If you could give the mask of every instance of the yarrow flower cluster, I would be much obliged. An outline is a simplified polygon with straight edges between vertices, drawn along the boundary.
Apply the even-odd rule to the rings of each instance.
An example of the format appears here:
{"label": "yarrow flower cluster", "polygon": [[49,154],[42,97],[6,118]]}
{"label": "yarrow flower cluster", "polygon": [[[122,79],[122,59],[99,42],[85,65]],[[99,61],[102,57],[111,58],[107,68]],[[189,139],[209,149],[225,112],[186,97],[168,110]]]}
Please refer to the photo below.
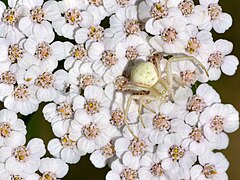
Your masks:
{"label": "yarrow flower cluster", "polygon": [[[228,179],[226,172],[230,164],[219,150],[226,149],[229,143],[228,133],[236,131],[239,127],[239,113],[232,105],[222,103],[219,94],[206,82],[218,80],[222,73],[232,76],[236,72],[239,62],[237,57],[231,54],[234,45],[229,41],[224,39],[213,40],[212,31],[222,34],[232,26],[232,17],[224,12],[217,0],[199,0],[198,4],[191,0],[49,0],[8,0],[8,6],[0,1],[0,100],[6,109],[0,110],[0,179],[9,180],[13,179],[52,180],[63,178],[68,172],[68,164],[77,164],[83,155],[90,154],[90,160],[96,168],[102,168],[108,165],[111,169],[106,176],[106,180],[131,180],[166,179],[170,180],[185,179]],[[37,111],[41,102],[47,103],[42,111],[45,119],[50,123],[55,137],[45,146],[43,140],[35,137],[26,143],[26,127],[24,121],[18,118],[17,114],[29,115]],[[53,157],[45,157],[46,149]],[[60,35],[64,41],[59,41]]]}

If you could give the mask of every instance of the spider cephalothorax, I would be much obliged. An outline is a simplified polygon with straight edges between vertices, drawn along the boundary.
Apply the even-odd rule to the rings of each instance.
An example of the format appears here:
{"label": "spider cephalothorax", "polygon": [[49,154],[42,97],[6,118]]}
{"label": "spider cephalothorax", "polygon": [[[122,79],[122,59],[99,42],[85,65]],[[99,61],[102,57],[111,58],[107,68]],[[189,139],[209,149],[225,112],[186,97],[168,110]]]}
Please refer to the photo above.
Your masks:
{"label": "spider cephalothorax", "polygon": [[164,101],[171,100],[174,94],[174,87],[173,85],[176,81],[179,85],[184,86],[184,84],[181,79],[181,78],[176,75],[172,73],[171,63],[176,62],[188,60],[192,61],[195,65],[199,65],[204,71],[208,75],[207,71],[203,64],[194,57],[179,55],[174,55],[166,61],[166,67],[162,70],[160,66],[160,62],[163,57],[161,56],[153,62],[149,61],[143,61],[136,63],[133,67],[131,71],[130,80],[125,86],[127,90],[136,92],[137,91],[141,92],[143,91],[149,93],[139,94],[134,94],[128,99],[124,114],[124,121],[128,129],[133,136],[137,138],[138,137],[134,134],[129,126],[127,118],[129,109],[132,101],[137,99],[139,103],[138,113],[141,122],[144,128],[145,127],[143,122],[141,118],[141,114],[143,107],[154,113],[156,112],[147,106],[147,102],[156,100],[160,101]]}

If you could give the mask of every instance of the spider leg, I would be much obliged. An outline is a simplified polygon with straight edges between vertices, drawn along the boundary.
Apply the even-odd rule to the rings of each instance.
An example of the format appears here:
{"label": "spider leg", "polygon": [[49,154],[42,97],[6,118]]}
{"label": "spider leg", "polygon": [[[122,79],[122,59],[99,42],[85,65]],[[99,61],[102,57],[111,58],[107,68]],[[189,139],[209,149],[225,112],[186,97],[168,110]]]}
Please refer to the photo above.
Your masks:
{"label": "spider leg", "polygon": [[[177,80],[178,84],[180,82],[178,78],[176,79],[176,76],[175,79],[174,77],[175,76],[172,72],[172,70],[171,63],[173,62],[177,62],[189,60],[196,64],[198,64],[203,70],[206,74],[208,76],[209,76],[208,72],[206,68],[204,66],[199,60],[194,57],[190,56],[178,56],[176,55],[172,57],[167,61],[166,67],[166,71],[168,84],[171,90],[171,97],[173,97],[173,91],[172,86],[173,88],[173,83],[174,79],[176,80]],[[182,84],[181,82],[180,85]]]}
{"label": "spider leg", "polygon": [[142,87],[141,87],[131,82],[127,84],[123,87],[128,90],[141,91],[147,91],[150,89]]}
{"label": "spider leg", "polygon": [[138,111],[139,115],[140,121],[144,128],[146,128],[146,127],[143,120],[141,115],[140,115],[142,111],[143,106],[144,107],[149,110],[153,113],[156,114],[156,112],[147,106],[147,104],[143,101],[152,101],[161,100],[161,99],[159,96],[158,99],[155,97],[150,95],[146,95],[144,96],[139,99],[141,108],[139,112]]}
{"label": "spider leg", "polygon": [[153,96],[149,95],[133,95],[131,96],[130,96],[127,102],[126,109],[125,107],[124,114],[124,122],[126,126],[129,131],[133,136],[133,137],[137,138],[137,137],[131,129],[128,122],[128,113],[133,100],[139,100],[138,116],[139,116],[141,124],[142,124],[145,129],[145,126],[143,122],[143,120],[141,116],[141,114],[143,107],[144,107],[150,111],[150,112],[155,113],[156,113],[153,109],[149,108],[145,102],[144,101],[148,100],[152,101],[157,99]]}
{"label": "spider leg", "polygon": [[173,85],[173,76],[172,72],[171,61],[168,60],[166,66],[166,76],[169,88],[168,89],[168,90],[170,94],[170,100],[173,96],[174,92],[173,91],[173,87],[172,89]]}
{"label": "spider leg", "polygon": [[172,95],[173,93],[170,87],[167,82],[166,83],[163,79],[159,78],[158,82],[162,85],[169,94]]}
{"label": "spider leg", "polygon": [[[151,112],[155,114],[156,113],[153,109],[149,108],[145,102],[143,102],[147,99],[148,100],[153,100],[153,98],[149,99],[149,97],[148,99],[149,95],[144,95],[146,96],[142,96],[139,100],[139,101],[138,116],[143,127],[146,128],[146,127],[143,121],[142,117],[142,113],[143,107],[144,107]],[[155,101],[155,98],[154,99]]]}
{"label": "spider leg", "polygon": [[156,66],[158,74],[158,77],[161,77],[162,75],[161,71],[160,62],[161,59],[160,59],[156,61]]}
{"label": "spider leg", "polygon": [[180,86],[185,87],[185,86],[181,79],[175,74],[173,74],[173,77],[174,79]]}
{"label": "spider leg", "polygon": [[134,138],[138,138],[131,129],[128,122],[128,113],[133,100],[138,99],[139,99],[143,96],[141,95],[134,95],[130,96],[127,102],[126,109],[125,107],[124,114],[124,122],[126,126],[129,131],[133,136]]}
{"label": "spider leg", "polygon": [[196,64],[200,66],[208,77],[209,77],[209,75],[208,71],[205,67],[199,60],[192,56],[175,56],[171,57],[168,61],[172,62],[176,62],[189,60]]}
{"label": "spider leg", "polygon": [[144,97],[141,97],[139,100],[139,105],[138,112],[138,116],[143,127],[146,128],[145,124],[144,124],[141,114],[142,116],[143,105],[144,101],[143,100]]}

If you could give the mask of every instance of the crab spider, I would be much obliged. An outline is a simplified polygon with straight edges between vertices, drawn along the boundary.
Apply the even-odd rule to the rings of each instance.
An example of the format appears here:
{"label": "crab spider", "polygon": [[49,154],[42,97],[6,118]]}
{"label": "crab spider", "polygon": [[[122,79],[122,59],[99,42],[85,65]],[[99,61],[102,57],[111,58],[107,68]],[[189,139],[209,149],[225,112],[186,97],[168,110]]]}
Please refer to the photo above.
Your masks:
{"label": "crab spider", "polygon": [[172,99],[174,94],[173,89],[173,84],[174,80],[182,86],[184,86],[180,78],[172,73],[171,63],[174,62],[189,60],[196,64],[200,66],[208,77],[208,72],[204,66],[200,61],[195,58],[190,56],[175,55],[171,57],[171,58],[167,60],[166,67],[166,79],[162,79],[162,73],[160,67],[160,58],[156,60],[155,65],[151,62],[141,62],[134,65],[131,71],[130,81],[126,84],[125,88],[129,90],[138,91],[145,91],[150,93],[142,95],[133,95],[128,99],[126,107],[124,111],[124,121],[126,126],[129,131],[133,136],[133,137],[138,138],[133,132],[130,127],[127,120],[129,109],[133,100],[138,100],[139,102],[138,114],[141,124],[145,127],[141,117],[141,114],[143,107],[154,113],[156,113],[152,109],[148,107],[146,102],[157,100],[164,101],[168,99]]}

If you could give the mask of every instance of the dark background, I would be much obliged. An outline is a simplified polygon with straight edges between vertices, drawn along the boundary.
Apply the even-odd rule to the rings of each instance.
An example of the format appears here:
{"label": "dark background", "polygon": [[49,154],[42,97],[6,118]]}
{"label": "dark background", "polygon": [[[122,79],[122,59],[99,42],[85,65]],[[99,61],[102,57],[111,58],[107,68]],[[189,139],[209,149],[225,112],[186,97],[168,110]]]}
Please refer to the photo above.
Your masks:
{"label": "dark background", "polygon": [[[234,43],[234,47],[233,54],[240,58],[239,44],[240,40],[240,2],[237,0],[220,0],[220,4],[222,7],[224,12],[227,12],[231,14],[234,20],[233,25],[227,32],[222,35],[216,34],[214,32],[214,39],[216,40],[222,38],[232,41]],[[238,70],[236,74],[232,77],[225,76],[223,75],[219,81],[210,83],[218,92],[220,95],[223,103],[228,103],[233,104],[240,112],[240,70]],[[19,116],[26,122],[27,126],[28,132],[27,136],[28,140],[35,137],[43,138],[47,146],[48,141],[54,138],[51,128],[50,124],[46,121],[44,119],[42,115],[42,109],[45,104],[41,104],[39,111],[27,117]],[[66,180],[78,179],[87,180],[105,180],[105,175],[109,169],[107,168],[101,169],[97,169],[91,164],[89,160],[89,156],[84,156],[81,160],[77,165],[70,165],[70,169],[68,175],[63,179]],[[234,179],[232,180],[240,179],[239,164],[240,166],[240,129],[238,131],[229,135],[230,143],[227,150],[222,151],[230,162],[230,166],[228,170],[229,180]],[[2,108],[2,104],[0,102],[0,109]],[[1,1],[5,2],[8,0],[3,0]]]}

